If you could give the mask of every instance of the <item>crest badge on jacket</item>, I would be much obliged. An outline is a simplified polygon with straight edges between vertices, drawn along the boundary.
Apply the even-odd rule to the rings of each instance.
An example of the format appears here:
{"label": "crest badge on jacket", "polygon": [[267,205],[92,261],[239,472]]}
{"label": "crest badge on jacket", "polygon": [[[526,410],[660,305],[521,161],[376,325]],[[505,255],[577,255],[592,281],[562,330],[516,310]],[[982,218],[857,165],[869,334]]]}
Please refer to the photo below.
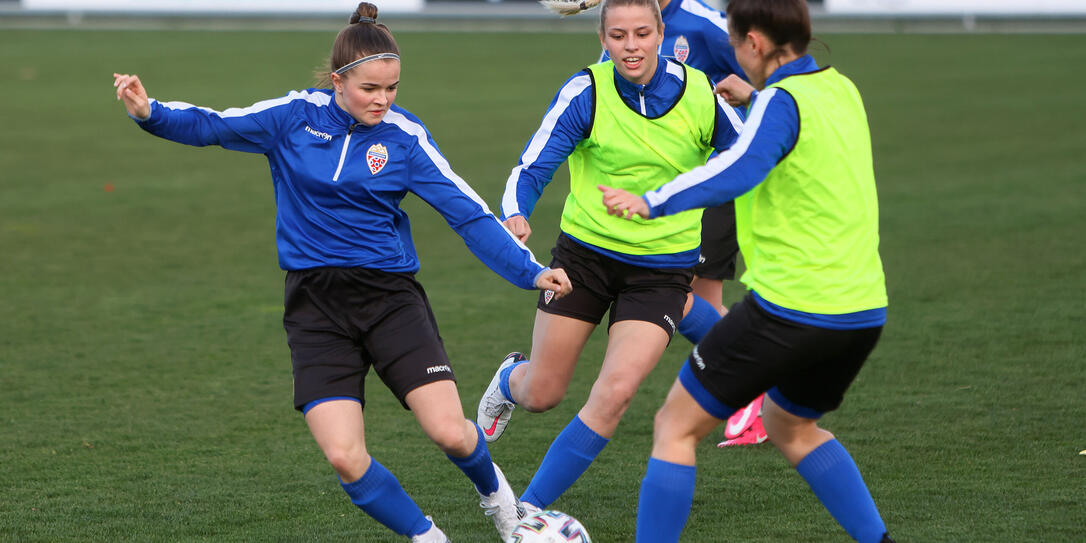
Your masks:
{"label": "crest badge on jacket", "polygon": [[681,34],[676,40],[673,47],[674,58],[680,62],[685,63],[690,53],[690,47],[687,39]]}
{"label": "crest badge on jacket", "polygon": [[389,157],[388,150],[384,145],[377,143],[370,146],[366,154],[366,160],[371,174],[375,175],[383,169],[387,163]]}

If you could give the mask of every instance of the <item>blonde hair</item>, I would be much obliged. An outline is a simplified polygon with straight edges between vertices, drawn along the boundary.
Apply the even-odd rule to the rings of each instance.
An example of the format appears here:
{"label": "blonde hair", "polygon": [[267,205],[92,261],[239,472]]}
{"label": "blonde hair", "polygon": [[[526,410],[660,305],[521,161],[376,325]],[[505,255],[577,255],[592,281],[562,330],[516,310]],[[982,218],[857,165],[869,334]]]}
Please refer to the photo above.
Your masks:
{"label": "blonde hair", "polygon": [[656,21],[658,28],[663,25],[662,16],[658,0],[603,0],[600,10],[600,16],[598,30],[602,35],[605,28],[605,22],[609,8],[613,7],[628,6],[639,6],[647,8],[653,15]]}

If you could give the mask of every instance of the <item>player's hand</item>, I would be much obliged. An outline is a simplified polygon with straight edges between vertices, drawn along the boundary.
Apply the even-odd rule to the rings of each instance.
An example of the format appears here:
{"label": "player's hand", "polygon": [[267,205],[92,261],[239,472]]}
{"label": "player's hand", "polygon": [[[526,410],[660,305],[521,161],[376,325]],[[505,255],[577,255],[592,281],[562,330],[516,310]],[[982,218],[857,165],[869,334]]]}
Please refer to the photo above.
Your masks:
{"label": "player's hand", "polygon": [[646,219],[650,218],[650,211],[648,205],[642,198],[622,189],[613,188],[601,185],[596,186],[603,194],[603,203],[609,214],[624,218],[631,219],[636,215]]}
{"label": "player's hand", "polygon": [[555,293],[554,299],[561,298],[572,292],[572,285],[565,271],[560,268],[552,268],[543,272],[538,278],[536,282],[536,287],[541,290],[548,290]]}
{"label": "player's hand", "polygon": [[733,107],[737,107],[749,104],[754,88],[754,87],[733,73],[715,85],[715,93],[724,98],[727,103]]}
{"label": "player's hand", "polygon": [[503,224],[520,242],[526,242],[531,234],[531,229],[527,220],[523,215],[516,215],[505,220]]}
{"label": "player's hand", "polygon": [[114,84],[117,100],[123,100],[127,111],[132,116],[139,119],[147,119],[150,115],[150,108],[148,96],[146,91],[137,75],[122,74],[114,73]]}

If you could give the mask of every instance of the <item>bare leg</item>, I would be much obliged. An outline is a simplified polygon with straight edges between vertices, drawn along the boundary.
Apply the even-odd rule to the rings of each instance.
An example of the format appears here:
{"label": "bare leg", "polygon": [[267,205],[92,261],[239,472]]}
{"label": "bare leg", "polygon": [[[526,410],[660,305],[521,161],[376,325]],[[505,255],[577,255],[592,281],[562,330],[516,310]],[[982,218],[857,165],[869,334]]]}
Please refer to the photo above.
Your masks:
{"label": "bare leg", "polygon": [[586,403],[578,414],[587,426],[603,437],[610,438],[640,385],[656,365],[667,345],[668,334],[656,324],[632,320],[618,322],[610,327],[608,345],[600,372]]}
{"label": "bare leg", "polygon": [[609,440],[642,381],[655,366],[667,343],[668,334],[657,325],[641,321],[621,321],[611,326],[608,347],[601,370],[587,401],[578,414],[554,440],[521,499],[536,507],[544,508],[566,491],[587,469]]}
{"label": "bare leg", "polygon": [[789,413],[773,402],[769,395],[765,395],[763,402],[763,423],[771,441],[785,457],[794,468],[800,461],[818,447],[834,438],[833,434],[818,427],[817,420],[800,417]]}
{"label": "bare leg", "polygon": [[696,464],[695,452],[697,444],[717,426],[722,423],[721,419],[714,418],[700,406],[677,379],[671,387],[664,404],[657,413],[654,420],[654,431],[652,457],[672,463],[692,466]]}
{"label": "bare leg", "polygon": [[449,380],[430,383],[414,389],[406,395],[405,401],[412,411],[426,435],[446,454],[455,457],[465,457],[472,453],[476,447],[478,438],[475,425],[465,419],[463,410],[455,383]]}
{"label": "bare leg", "polygon": [[509,376],[509,389],[518,405],[531,412],[541,412],[553,408],[564,398],[581,352],[595,327],[592,323],[568,317],[537,311],[533,333],[532,353],[528,363],[517,366]]}
{"label": "bare leg", "polygon": [[364,436],[363,412],[360,403],[349,400],[333,400],[314,406],[305,416],[306,422],[319,446],[341,479],[343,488],[354,504],[376,520],[398,534],[408,536],[414,536],[433,529],[433,523],[425,517],[417,505],[406,493],[394,475],[369,456],[366,450]]}
{"label": "bare leg", "polygon": [[709,302],[722,316],[728,313],[723,304],[723,280],[713,279],[695,276],[691,284],[693,290],[693,294]]}
{"label": "bare leg", "polygon": [[348,482],[359,480],[368,468],[371,461],[365,445],[363,412],[359,402],[348,400],[334,400],[315,405],[304,417],[313,436],[327,459],[343,481]]}

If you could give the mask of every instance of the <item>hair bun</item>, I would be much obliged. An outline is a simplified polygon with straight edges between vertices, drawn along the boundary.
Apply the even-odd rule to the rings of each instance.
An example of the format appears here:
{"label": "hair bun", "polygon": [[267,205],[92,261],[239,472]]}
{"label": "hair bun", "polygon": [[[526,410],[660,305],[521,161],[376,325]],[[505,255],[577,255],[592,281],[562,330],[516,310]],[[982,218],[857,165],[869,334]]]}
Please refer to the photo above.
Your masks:
{"label": "hair bun", "polygon": [[360,2],[349,20],[349,24],[372,24],[377,22],[378,12],[377,6],[368,2]]}

